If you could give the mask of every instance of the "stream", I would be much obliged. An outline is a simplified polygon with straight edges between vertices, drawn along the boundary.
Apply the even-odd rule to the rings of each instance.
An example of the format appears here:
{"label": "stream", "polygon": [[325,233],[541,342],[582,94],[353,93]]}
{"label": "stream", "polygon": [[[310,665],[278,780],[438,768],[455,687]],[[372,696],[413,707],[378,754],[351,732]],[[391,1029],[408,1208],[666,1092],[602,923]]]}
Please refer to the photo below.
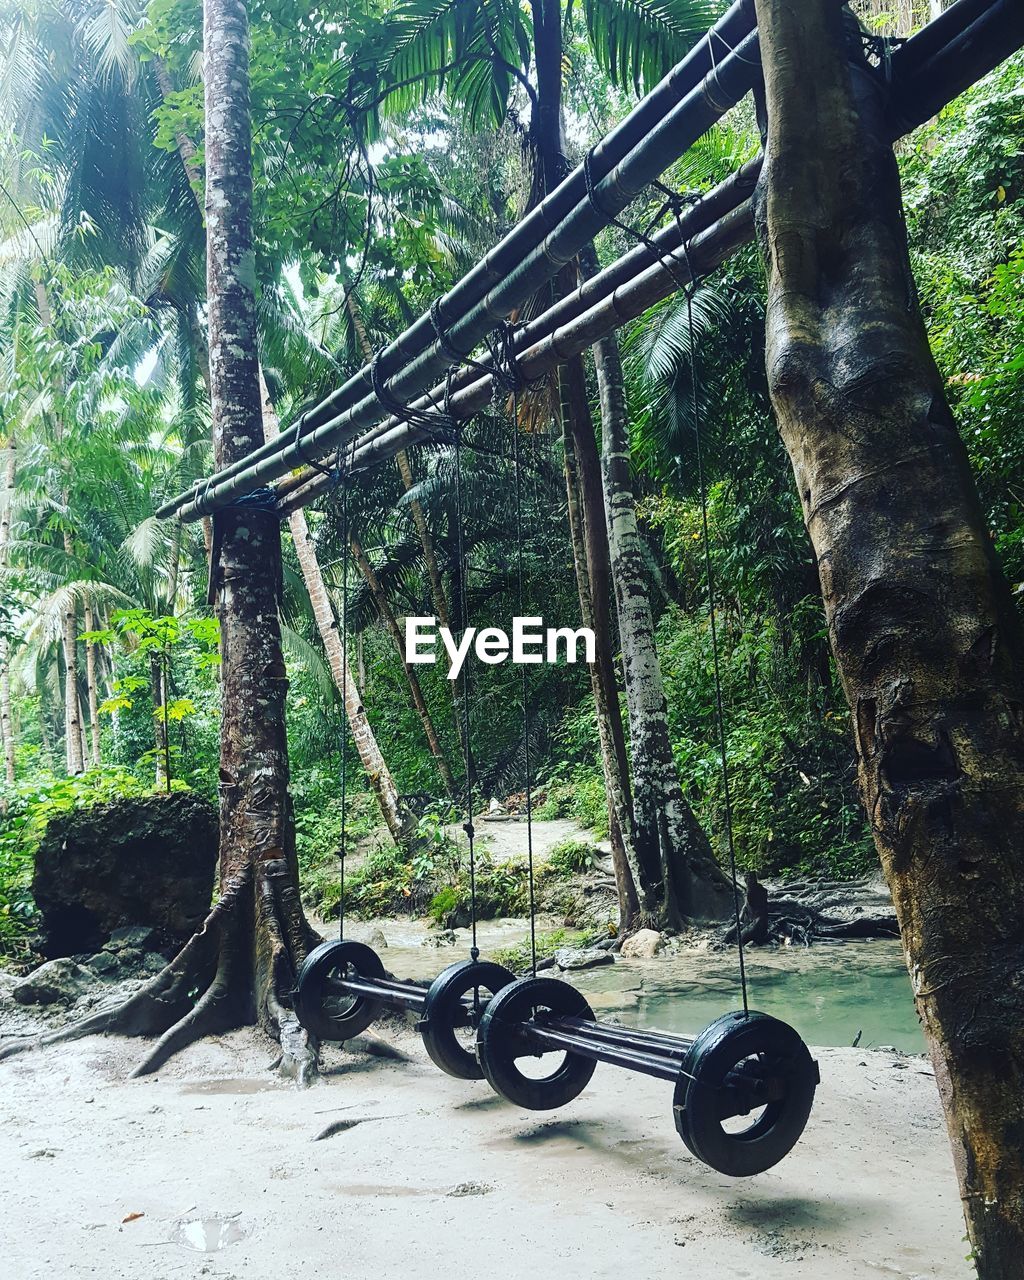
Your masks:
{"label": "stream", "polygon": [[[860,1047],[892,1046],[906,1053],[923,1053],[925,1048],[899,943],[893,939],[777,949],[747,948],[746,961],[750,1006],[789,1022],[811,1046],[850,1046],[860,1032]],[[736,953],[681,950],[650,961],[619,960],[613,965],[571,973],[572,982],[584,992],[598,1016],[677,1033],[695,1033],[722,1013],[741,1006]],[[398,977],[428,978],[469,952],[469,930],[458,930],[455,946],[430,946],[432,932],[423,921],[398,919],[350,925],[346,935],[365,941],[379,927],[390,945],[382,959]],[[486,959],[496,948],[511,946],[528,936],[528,922],[520,919],[483,922],[477,930],[481,951]],[[538,929],[557,928],[556,921],[538,920]]]}

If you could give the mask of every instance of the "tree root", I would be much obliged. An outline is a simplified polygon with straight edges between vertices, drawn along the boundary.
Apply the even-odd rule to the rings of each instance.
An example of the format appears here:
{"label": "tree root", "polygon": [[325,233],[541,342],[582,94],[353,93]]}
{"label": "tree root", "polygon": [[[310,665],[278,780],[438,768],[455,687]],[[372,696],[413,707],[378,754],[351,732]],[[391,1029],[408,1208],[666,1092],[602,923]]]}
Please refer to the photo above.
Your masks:
{"label": "tree root", "polygon": [[[277,887],[288,878],[284,862],[257,863],[259,888],[255,896],[251,891],[254,878],[250,869],[234,879],[199,929],[165,968],[124,1002],[99,1011],[70,1026],[49,1034],[21,1040],[0,1048],[0,1061],[28,1050],[72,1041],[94,1034],[160,1037],[130,1075],[135,1078],[154,1073],[176,1054],[200,1038],[256,1022],[280,1040],[282,1052],[276,1064],[282,1075],[305,1087],[318,1077],[318,1044],[307,1035],[290,1006],[296,963],[319,939],[300,912],[281,912]],[[280,915],[292,921],[287,944]]]}

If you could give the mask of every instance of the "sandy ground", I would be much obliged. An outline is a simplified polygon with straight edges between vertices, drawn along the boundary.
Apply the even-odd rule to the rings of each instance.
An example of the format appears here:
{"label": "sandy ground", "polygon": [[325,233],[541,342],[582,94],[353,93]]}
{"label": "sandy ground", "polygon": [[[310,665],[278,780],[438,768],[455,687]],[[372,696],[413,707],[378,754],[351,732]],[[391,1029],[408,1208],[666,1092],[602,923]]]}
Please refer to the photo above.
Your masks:
{"label": "sandy ground", "polygon": [[[492,1096],[487,1086],[447,1079],[428,1062],[413,1033],[386,1033],[405,1061],[329,1049],[322,1082],[302,1093],[269,1073],[272,1046],[254,1031],[196,1045],[147,1081],[125,1079],[141,1048],[137,1042],[97,1038],[0,1063],[0,1160],[5,1204],[0,1227],[0,1271],[7,1280],[160,1280],[209,1276],[237,1280],[302,1276],[308,1280],[585,1278],[684,1275],[690,1280],[798,1278],[964,1280],[968,1275],[958,1199],[933,1079],[923,1060],[848,1049],[817,1050],[823,1082],[805,1138],[781,1165],[754,1180],[731,1181],[692,1160],[672,1128],[669,1085],[602,1066],[582,1097],[559,1113],[525,1113]],[[340,1130],[318,1142],[314,1136],[333,1124]]]}

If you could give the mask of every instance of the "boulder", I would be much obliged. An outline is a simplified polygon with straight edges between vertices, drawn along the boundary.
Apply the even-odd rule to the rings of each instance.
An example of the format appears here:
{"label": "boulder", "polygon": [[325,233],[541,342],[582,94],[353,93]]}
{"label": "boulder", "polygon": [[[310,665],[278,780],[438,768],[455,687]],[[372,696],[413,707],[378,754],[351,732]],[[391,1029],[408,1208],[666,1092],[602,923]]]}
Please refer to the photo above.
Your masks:
{"label": "boulder", "polygon": [[611,952],[594,947],[587,948],[561,948],[555,952],[553,958],[555,966],[564,971],[586,969],[614,963],[614,957]]}
{"label": "boulder", "polygon": [[123,954],[159,950],[169,953],[181,946],[202,922],[210,908],[217,859],[218,833],[216,809],[204,799],[187,791],[124,800],[55,816],[48,825],[36,857],[32,893],[41,917],[38,950],[49,958],[102,950],[116,959]]}
{"label": "boulder", "polygon": [[92,990],[97,981],[94,974],[68,957],[61,957],[44,963],[14,986],[11,993],[15,1001],[23,1005],[72,1002]]}
{"label": "boulder", "polygon": [[367,945],[377,950],[386,949],[388,945],[386,938],[383,932],[380,928],[375,928],[368,937],[367,941]]}
{"label": "boulder", "polygon": [[624,958],[637,959],[653,959],[665,945],[665,940],[662,934],[656,930],[644,928],[627,938],[622,944],[620,955]]}

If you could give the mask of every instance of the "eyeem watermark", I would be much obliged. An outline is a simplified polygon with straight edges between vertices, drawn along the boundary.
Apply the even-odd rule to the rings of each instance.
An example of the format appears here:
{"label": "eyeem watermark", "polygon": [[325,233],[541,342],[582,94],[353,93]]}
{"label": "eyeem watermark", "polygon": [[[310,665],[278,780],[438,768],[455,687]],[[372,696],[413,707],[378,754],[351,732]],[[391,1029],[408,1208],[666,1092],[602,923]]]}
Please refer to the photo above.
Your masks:
{"label": "eyeem watermark", "polygon": [[513,617],[511,637],[505,630],[495,627],[469,628],[456,640],[448,627],[437,627],[436,617],[406,617],[405,628],[405,661],[410,664],[435,664],[439,657],[438,636],[449,659],[448,679],[457,679],[472,648],[479,661],[491,665],[509,661],[522,664],[557,663],[561,657],[571,664],[578,662],[581,644],[585,663],[592,664],[595,660],[595,637],[591,628],[545,628],[541,617]]}

